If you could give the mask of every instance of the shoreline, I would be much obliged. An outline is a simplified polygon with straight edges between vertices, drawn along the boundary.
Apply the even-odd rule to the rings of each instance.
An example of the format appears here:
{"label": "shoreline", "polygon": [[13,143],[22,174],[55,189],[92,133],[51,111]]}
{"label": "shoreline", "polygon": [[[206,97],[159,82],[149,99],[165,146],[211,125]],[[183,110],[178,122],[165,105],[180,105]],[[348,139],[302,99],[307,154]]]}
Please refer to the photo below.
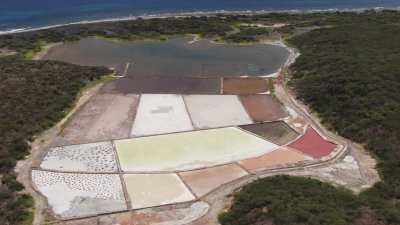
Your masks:
{"label": "shoreline", "polygon": [[37,27],[21,27],[12,29],[4,30],[0,30],[0,35],[14,34],[44,30],[74,25],[80,25],[100,23],[116,22],[131,21],[142,19],[148,20],[149,19],[179,17],[188,17],[193,16],[197,17],[202,16],[229,15],[258,15],[276,13],[302,14],[317,13],[323,13],[346,12],[362,12],[368,10],[374,10],[378,11],[385,10],[391,10],[400,11],[400,2],[399,6],[393,7],[383,7],[361,8],[340,8],[318,9],[312,9],[302,10],[298,9],[284,10],[226,10],[204,11],[197,11],[177,13],[148,14],[132,16],[126,16],[107,18],[101,19],[85,20],[67,23],[58,24],[41,26]]}

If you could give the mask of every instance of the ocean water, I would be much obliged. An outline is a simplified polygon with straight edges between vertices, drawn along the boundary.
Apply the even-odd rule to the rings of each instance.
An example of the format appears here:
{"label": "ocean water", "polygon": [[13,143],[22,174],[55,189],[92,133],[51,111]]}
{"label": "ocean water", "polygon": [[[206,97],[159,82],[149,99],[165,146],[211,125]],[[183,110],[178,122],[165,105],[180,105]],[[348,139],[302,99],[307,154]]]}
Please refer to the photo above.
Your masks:
{"label": "ocean water", "polygon": [[247,10],[256,11],[266,10],[267,11],[298,10],[302,11],[311,10],[346,9],[372,8],[379,7],[395,8],[400,6],[400,0],[0,0],[0,31],[27,28],[35,28],[45,26],[83,21],[87,21],[132,16],[143,16],[147,15],[175,13],[204,12],[211,12],[220,10],[233,11],[243,11]]}

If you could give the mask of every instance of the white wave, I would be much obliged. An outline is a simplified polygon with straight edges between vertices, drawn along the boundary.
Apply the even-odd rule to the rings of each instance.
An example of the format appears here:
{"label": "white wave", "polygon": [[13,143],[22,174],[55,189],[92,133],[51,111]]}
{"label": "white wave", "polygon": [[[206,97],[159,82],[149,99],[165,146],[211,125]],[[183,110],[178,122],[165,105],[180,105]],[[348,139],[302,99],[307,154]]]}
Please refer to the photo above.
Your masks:
{"label": "white wave", "polygon": [[236,14],[255,15],[259,14],[272,13],[295,13],[293,14],[301,13],[324,12],[334,12],[338,11],[345,12],[359,12],[371,9],[378,10],[400,10],[400,6],[395,7],[384,7],[362,8],[340,8],[318,9],[301,9],[279,10],[268,10],[264,9],[260,10],[225,10],[223,9],[211,11],[196,11],[182,12],[154,14],[145,14],[133,16],[132,15],[128,16],[120,17],[99,19],[89,20],[85,20],[74,22],[59,24],[43,26],[34,28],[29,27],[25,28],[25,27],[0,31],[0,35],[18,33],[35,31],[48,29],[72,25],[87,24],[99,23],[104,22],[111,22],[126,21],[135,20],[139,18],[144,19],[162,18],[171,17],[203,16],[209,16],[219,14]]}

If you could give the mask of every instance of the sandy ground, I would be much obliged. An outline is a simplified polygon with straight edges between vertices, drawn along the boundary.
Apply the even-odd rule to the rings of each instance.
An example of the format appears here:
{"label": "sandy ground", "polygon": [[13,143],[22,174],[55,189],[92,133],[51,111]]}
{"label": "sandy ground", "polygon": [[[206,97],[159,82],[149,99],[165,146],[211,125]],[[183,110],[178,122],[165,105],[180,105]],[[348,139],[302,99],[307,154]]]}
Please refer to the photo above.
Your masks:
{"label": "sandy ground", "polygon": [[141,96],[136,117],[134,121],[131,133],[131,137],[142,136],[175,132],[188,131],[193,130],[192,124],[185,106],[182,96],[170,94],[143,94]]}
{"label": "sandy ground", "polygon": [[274,150],[279,146],[231,126],[230,128],[224,128],[196,131],[179,133],[122,140],[115,141],[115,144],[122,170],[135,172],[140,171],[177,171],[201,168],[218,165],[252,157],[256,157]]}
{"label": "sandy ground", "polygon": [[[185,185],[176,174],[126,174],[123,176],[126,184],[128,194],[130,198],[131,204],[133,209],[145,208],[175,203],[190,201],[196,199],[187,187]],[[162,191],[159,190],[162,186]]]}
{"label": "sandy ground", "polygon": [[183,172],[179,173],[179,175],[186,184],[187,184],[197,197],[201,197],[206,194],[223,184],[227,183],[240,178],[248,174],[247,172],[235,164],[228,164],[226,165],[214,167],[198,170]]}
{"label": "sandy ground", "polygon": [[100,92],[100,93],[96,95],[83,107],[76,113],[68,123],[54,142],[53,146],[59,146],[104,141],[108,141],[112,139],[123,138],[127,138],[135,116],[137,104],[139,99],[138,95],[130,94],[112,94]]}
{"label": "sandy ground", "polygon": [[236,95],[186,95],[184,99],[193,122],[196,128],[200,128],[202,129],[219,127],[249,124],[254,123],[248,115],[242,104]]}

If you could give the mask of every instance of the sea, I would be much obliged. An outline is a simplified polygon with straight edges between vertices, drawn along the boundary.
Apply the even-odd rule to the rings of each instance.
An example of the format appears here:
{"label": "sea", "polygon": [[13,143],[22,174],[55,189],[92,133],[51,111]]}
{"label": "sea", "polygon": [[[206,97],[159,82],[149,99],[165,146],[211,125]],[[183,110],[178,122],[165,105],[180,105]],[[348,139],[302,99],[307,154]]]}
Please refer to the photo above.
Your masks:
{"label": "sea", "polygon": [[262,12],[281,11],[300,12],[320,10],[352,10],[376,8],[400,9],[400,0],[0,0],[0,33],[16,32],[29,29],[74,23],[83,23],[92,21],[122,19],[128,19],[140,17],[147,17],[171,15],[180,15],[212,13],[237,12]]}

